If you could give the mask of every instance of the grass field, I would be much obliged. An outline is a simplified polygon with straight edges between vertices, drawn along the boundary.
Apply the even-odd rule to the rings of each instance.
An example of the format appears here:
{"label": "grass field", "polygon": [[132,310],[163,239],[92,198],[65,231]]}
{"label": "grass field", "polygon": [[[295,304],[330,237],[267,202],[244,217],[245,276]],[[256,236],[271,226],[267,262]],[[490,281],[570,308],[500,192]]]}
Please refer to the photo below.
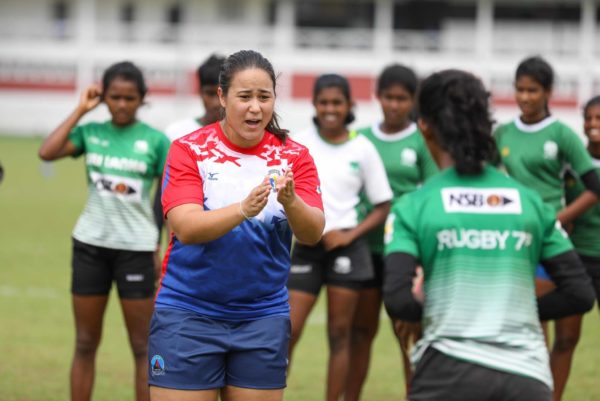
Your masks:
{"label": "grass field", "polygon": [[[74,334],[69,295],[70,265],[70,233],[85,202],[85,178],[82,160],[65,160],[50,165],[40,162],[36,153],[41,140],[0,137],[0,161],[5,169],[5,179],[0,185],[0,211],[2,218],[0,225],[0,325],[0,401],[51,401],[68,399],[68,373],[73,346]],[[118,304],[113,296],[106,316],[103,340],[98,357],[94,401],[133,400],[132,377],[132,361]],[[320,302],[311,319],[295,355],[294,365],[285,398],[289,401],[314,401],[323,399],[327,354],[325,332],[324,304]],[[600,400],[600,386],[597,381],[600,374],[600,320],[596,309],[585,318],[582,336],[564,401],[583,401]],[[392,337],[388,322],[384,319],[375,346],[371,369],[364,393],[363,400],[403,400],[403,383],[398,348]]]}

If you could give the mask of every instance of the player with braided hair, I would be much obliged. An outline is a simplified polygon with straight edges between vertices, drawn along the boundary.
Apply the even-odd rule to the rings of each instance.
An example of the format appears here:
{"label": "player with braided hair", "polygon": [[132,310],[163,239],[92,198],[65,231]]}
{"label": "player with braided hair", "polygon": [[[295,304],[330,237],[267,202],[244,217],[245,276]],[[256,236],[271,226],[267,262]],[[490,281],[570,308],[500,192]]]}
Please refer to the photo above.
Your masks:
{"label": "player with braided hair", "polygon": [[[551,401],[552,380],[540,319],[558,318],[587,311],[592,308],[594,296],[589,277],[551,210],[537,194],[487,164],[495,152],[488,106],[488,95],[479,79],[464,71],[446,70],[432,75],[423,82],[419,96],[419,126],[429,149],[441,172],[415,191],[406,195],[394,206],[386,224],[384,303],[392,318],[423,322],[423,338],[416,346],[412,356],[415,369],[409,400],[486,400]],[[556,288],[536,302],[534,281],[535,269],[541,258]],[[415,276],[417,264],[422,265],[422,271]]]}

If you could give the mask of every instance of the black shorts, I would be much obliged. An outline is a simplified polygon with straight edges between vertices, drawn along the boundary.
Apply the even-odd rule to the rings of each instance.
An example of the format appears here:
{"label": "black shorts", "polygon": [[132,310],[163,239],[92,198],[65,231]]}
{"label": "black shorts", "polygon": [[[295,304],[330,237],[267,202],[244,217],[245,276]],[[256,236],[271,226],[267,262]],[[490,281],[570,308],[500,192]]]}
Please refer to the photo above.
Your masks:
{"label": "black shorts", "polygon": [[73,238],[72,271],[72,293],[76,295],[108,295],[114,281],[116,282],[119,296],[126,299],[138,299],[149,298],[153,296],[155,279],[153,252],[149,251],[134,251],[111,249],[87,244]]}
{"label": "black shorts", "polygon": [[587,272],[591,279],[594,287],[597,298],[597,300],[600,300],[600,257],[588,256],[579,254],[580,258],[582,262],[586,268]]}
{"label": "black shorts", "polygon": [[320,243],[315,246],[308,246],[296,243],[292,252],[290,273],[288,278],[287,287],[291,290],[296,290],[318,295],[322,285],[329,285],[342,287],[354,290],[360,290],[363,282],[371,280],[374,276],[373,268],[368,245],[365,239],[359,238],[346,247],[338,248],[328,252]]}
{"label": "black shorts", "polygon": [[384,257],[383,254],[371,253],[371,258],[374,271],[374,276],[372,279],[365,281],[360,284],[361,289],[371,289],[376,288],[381,290],[383,286]]}
{"label": "black shorts", "polygon": [[531,378],[492,369],[450,357],[438,351],[430,346],[417,364],[410,388],[409,401],[535,401],[552,401],[552,392],[548,386],[542,382]]}

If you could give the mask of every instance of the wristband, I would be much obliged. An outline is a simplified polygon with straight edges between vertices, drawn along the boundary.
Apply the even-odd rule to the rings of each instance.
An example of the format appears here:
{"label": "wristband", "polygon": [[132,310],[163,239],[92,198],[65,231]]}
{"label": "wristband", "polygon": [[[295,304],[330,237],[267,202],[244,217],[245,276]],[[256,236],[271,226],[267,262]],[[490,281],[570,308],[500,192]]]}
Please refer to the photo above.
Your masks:
{"label": "wristband", "polygon": [[250,221],[251,219],[247,216],[243,210],[242,205],[242,201],[240,201],[239,204],[239,209],[240,213],[246,220]]}

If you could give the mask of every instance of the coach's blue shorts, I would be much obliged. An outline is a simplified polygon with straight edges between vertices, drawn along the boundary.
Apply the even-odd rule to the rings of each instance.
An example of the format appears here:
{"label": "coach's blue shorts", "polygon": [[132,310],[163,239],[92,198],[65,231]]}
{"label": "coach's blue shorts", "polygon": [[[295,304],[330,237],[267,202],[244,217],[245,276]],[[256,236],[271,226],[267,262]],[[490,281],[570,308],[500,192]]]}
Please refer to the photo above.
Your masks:
{"label": "coach's blue shorts", "polygon": [[552,281],[551,280],[551,278],[543,266],[544,265],[538,264],[536,268],[536,270],[535,277],[539,279]]}
{"label": "coach's blue shorts", "polygon": [[215,320],[189,311],[172,308],[156,308],[151,321],[148,353],[149,361],[149,384],[153,386],[186,390],[201,390],[222,388],[228,385],[245,388],[260,389],[278,389],[286,387],[286,378],[288,347],[291,329],[289,316],[273,316],[257,320],[245,321],[231,321]]}

